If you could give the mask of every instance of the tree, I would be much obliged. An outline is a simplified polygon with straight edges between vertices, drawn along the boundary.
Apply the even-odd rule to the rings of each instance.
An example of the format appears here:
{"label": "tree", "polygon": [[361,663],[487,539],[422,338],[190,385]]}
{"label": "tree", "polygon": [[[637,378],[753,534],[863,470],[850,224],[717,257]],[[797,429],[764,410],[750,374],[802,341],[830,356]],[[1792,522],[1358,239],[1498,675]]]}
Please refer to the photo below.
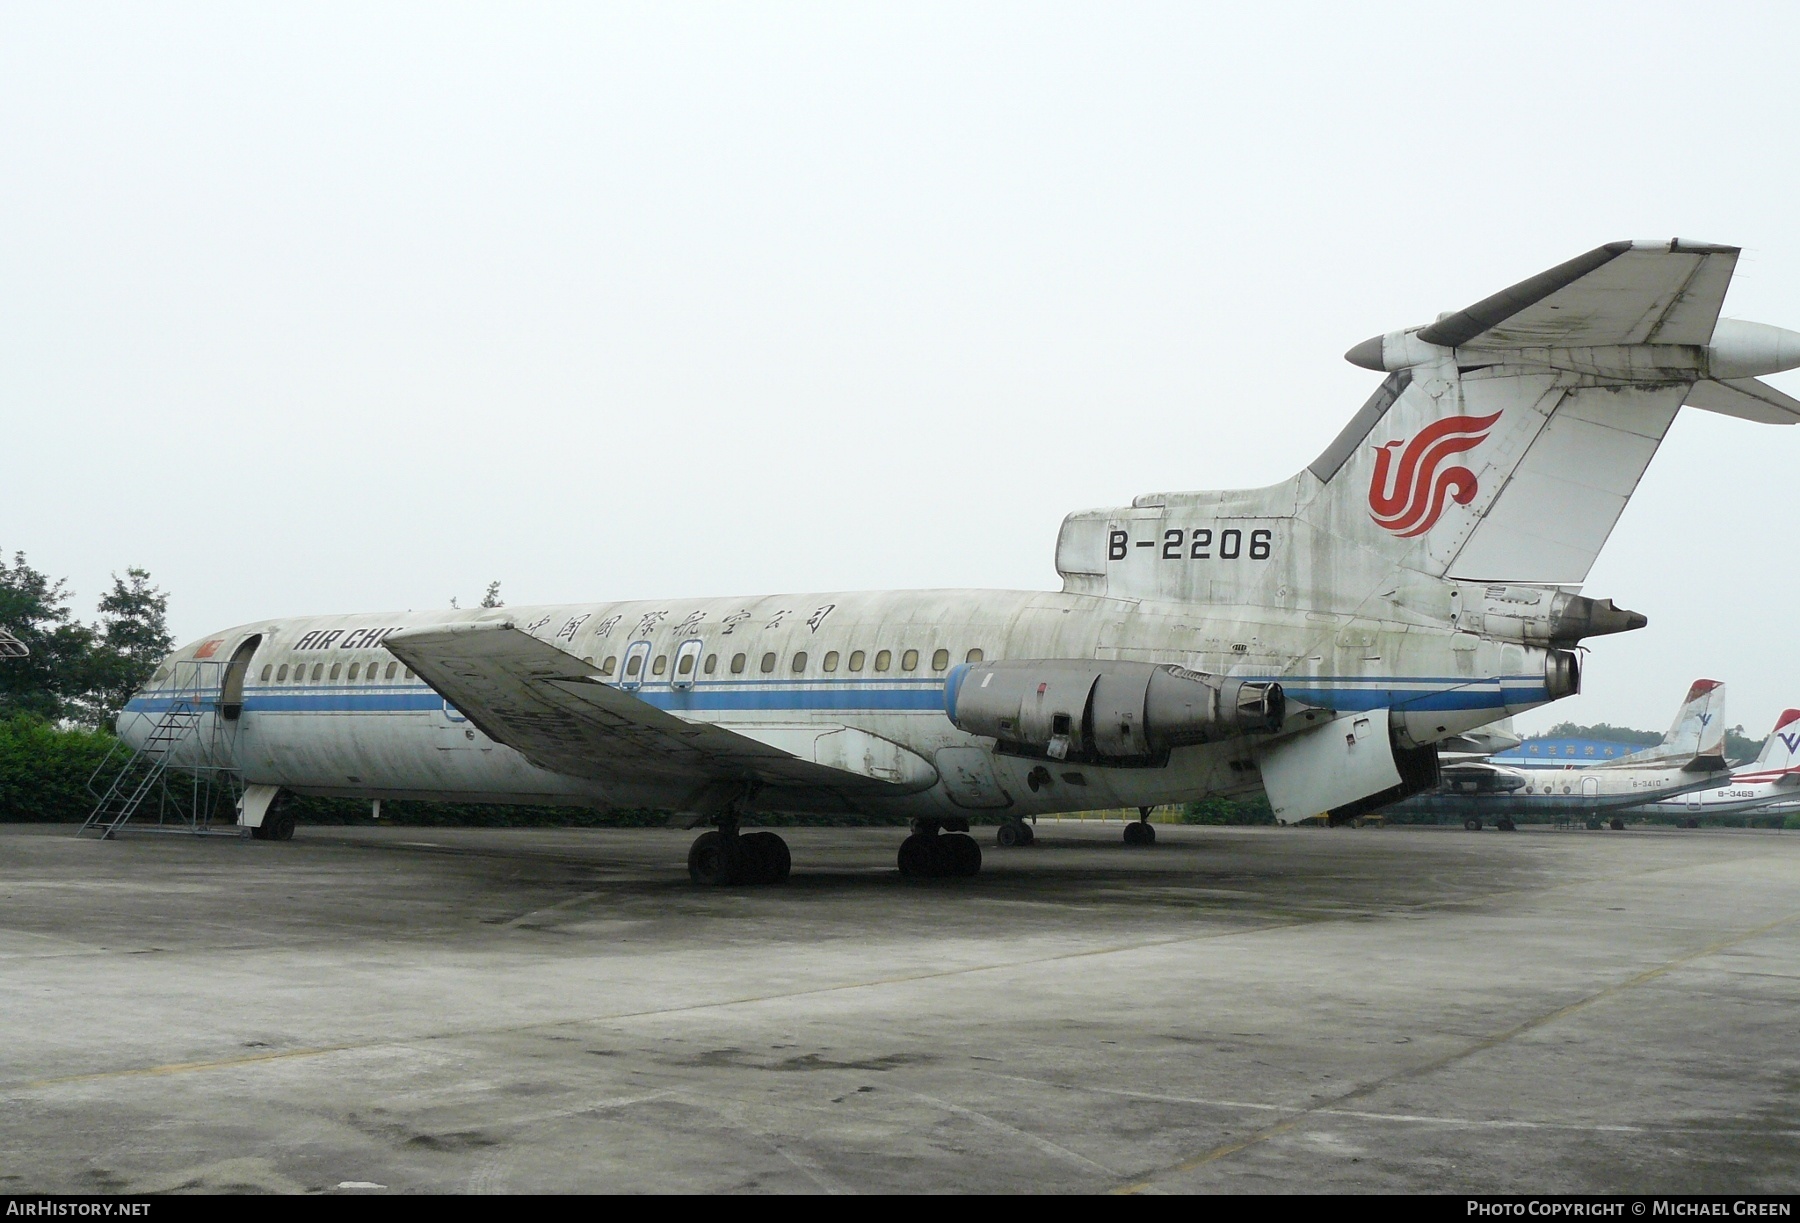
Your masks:
{"label": "tree", "polygon": [[486,593],[480,603],[481,608],[496,608],[503,607],[504,603],[500,596],[501,581],[496,580],[489,583]]}
{"label": "tree", "polygon": [[115,572],[112,589],[98,602],[99,619],[97,638],[88,655],[86,681],[82,686],[78,719],[92,725],[109,726],[134,692],[141,688],[175,644],[166,621],[167,594],[150,584],[149,571],[132,566],[123,580]]}
{"label": "tree", "polygon": [[67,716],[71,702],[84,688],[84,673],[95,635],[93,630],[73,620],[67,606],[70,596],[65,579],[52,580],[29,565],[23,552],[16,552],[10,566],[0,557],[0,625],[29,648],[29,657],[0,661],[0,715],[26,713],[52,720]]}

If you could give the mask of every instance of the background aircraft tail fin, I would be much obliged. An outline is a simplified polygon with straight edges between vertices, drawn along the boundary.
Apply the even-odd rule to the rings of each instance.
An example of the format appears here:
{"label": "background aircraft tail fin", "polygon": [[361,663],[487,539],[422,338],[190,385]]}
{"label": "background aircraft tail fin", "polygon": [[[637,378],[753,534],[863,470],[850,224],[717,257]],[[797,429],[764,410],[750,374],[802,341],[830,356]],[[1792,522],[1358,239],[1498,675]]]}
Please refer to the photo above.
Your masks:
{"label": "background aircraft tail fin", "polygon": [[1718,681],[1700,678],[1692,684],[1669,729],[1659,744],[1621,759],[1617,763],[1637,766],[1663,764],[1694,770],[1715,770],[1723,768],[1725,685]]}
{"label": "background aircraft tail fin", "polygon": [[1800,763],[1800,709],[1789,708],[1780,714],[1772,731],[1754,762],[1754,767],[1761,769],[1791,769]]}

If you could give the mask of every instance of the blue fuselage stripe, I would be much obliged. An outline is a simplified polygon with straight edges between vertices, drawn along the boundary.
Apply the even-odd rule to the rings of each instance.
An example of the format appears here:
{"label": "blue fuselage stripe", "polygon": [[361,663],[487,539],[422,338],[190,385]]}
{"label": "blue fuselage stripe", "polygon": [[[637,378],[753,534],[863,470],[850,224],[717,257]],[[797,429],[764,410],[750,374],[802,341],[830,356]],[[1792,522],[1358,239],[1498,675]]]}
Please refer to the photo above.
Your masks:
{"label": "blue fuselage stripe", "polygon": [[[656,708],[680,712],[776,711],[837,712],[932,712],[944,709],[943,681],[936,678],[822,682],[753,680],[703,681],[680,691],[667,684],[645,685],[632,694]],[[1421,711],[1473,710],[1540,703],[1548,698],[1541,678],[1511,676],[1473,680],[1445,677],[1289,677],[1266,677],[1281,683],[1289,699],[1318,707],[1348,711],[1395,707]],[[443,699],[429,688],[371,689],[342,685],[283,688],[272,686],[247,688],[244,701],[245,712],[292,713],[421,713],[443,709]],[[184,698],[153,693],[134,697],[126,706],[127,713],[162,713]],[[217,700],[209,696],[202,703],[210,708]]]}

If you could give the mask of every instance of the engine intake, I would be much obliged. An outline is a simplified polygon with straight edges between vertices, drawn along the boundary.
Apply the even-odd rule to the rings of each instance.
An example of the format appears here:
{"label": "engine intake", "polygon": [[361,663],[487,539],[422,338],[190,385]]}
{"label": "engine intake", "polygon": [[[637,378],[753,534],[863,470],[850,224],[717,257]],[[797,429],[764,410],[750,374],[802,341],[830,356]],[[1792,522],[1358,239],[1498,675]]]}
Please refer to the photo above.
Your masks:
{"label": "engine intake", "polygon": [[1192,671],[1175,665],[1121,661],[1023,660],[956,666],[946,679],[945,710],[951,722],[965,732],[993,737],[1003,751],[1054,758],[1144,763],[1165,756],[1171,748],[1280,729],[1285,715],[1285,698],[1279,683],[1245,681]]}

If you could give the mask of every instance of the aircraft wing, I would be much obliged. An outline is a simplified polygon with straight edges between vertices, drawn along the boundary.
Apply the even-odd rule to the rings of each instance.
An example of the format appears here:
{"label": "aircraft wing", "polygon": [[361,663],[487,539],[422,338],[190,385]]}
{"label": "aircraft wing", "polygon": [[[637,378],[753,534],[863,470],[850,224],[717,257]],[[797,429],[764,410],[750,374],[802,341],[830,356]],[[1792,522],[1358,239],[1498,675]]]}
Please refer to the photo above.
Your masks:
{"label": "aircraft wing", "polygon": [[664,711],[617,687],[601,682],[590,664],[501,620],[404,630],[385,637],[383,644],[488,736],[548,770],[610,783],[650,775],[696,783],[756,781],[771,787],[819,790],[855,797],[895,796],[927,788],[938,780],[933,765],[905,748],[857,729],[824,723],[726,728]]}
{"label": "aircraft wing", "polygon": [[1711,340],[1738,255],[1738,247],[1678,242],[1618,242],[1605,245],[1522,282],[1420,330],[1418,338],[1436,345],[1493,349],[1627,345],[1648,343],[1706,345]]}

